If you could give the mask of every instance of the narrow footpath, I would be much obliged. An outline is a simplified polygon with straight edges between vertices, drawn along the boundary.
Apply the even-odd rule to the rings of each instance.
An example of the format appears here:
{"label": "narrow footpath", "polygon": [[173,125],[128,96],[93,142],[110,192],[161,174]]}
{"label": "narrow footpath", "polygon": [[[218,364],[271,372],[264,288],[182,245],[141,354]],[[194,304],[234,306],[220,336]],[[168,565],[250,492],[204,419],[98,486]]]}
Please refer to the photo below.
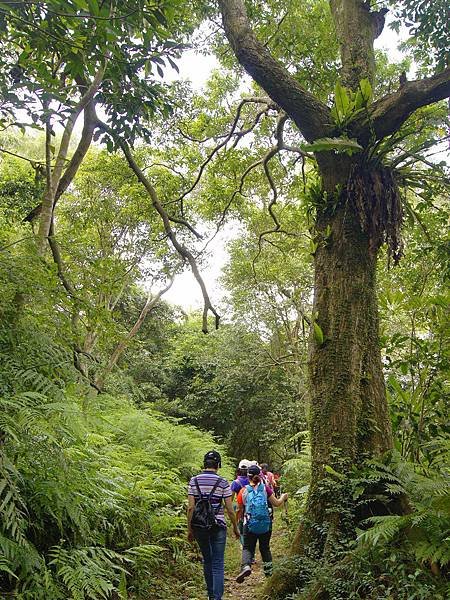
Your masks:
{"label": "narrow footpath", "polygon": [[[262,562],[258,547],[256,553],[256,563],[252,567],[252,574],[244,580],[242,584],[235,583],[235,578],[239,572],[240,568],[241,552],[241,545],[236,541],[230,539],[227,544],[225,563],[225,591],[224,600],[254,600],[259,599],[265,580],[262,568]],[[277,560],[283,557],[286,550],[286,546],[289,545],[287,531],[285,525],[281,523],[281,519],[278,519],[272,537],[271,548],[275,565]]]}
{"label": "narrow footpath", "polygon": [[225,576],[225,593],[224,600],[238,599],[245,600],[255,599],[256,595],[256,592],[261,590],[265,579],[262,570],[260,557],[256,564],[252,568],[252,572],[251,576],[247,577],[242,584],[235,583],[235,577],[239,570],[237,570],[235,574],[231,574],[227,573]]}

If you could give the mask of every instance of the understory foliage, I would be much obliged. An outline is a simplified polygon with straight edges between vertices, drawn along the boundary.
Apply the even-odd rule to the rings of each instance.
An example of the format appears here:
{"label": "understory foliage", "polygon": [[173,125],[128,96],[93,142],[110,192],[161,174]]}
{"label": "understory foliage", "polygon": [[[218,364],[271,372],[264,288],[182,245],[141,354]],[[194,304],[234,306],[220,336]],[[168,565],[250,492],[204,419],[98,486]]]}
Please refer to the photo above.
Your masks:
{"label": "understory foliage", "polygon": [[[323,557],[319,557],[314,546],[306,547],[304,556],[281,560],[278,571],[297,581],[298,592],[289,598],[295,600],[308,600],[312,598],[327,600],[357,600],[361,599],[382,600],[425,600],[432,597],[444,600],[450,591],[448,576],[450,559],[449,544],[450,525],[449,446],[447,441],[435,446],[435,463],[431,469],[406,461],[395,451],[380,461],[368,460],[359,468],[345,474],[328,467],[333,479],[319,490],[319,494],[331,495],[334,499],[332,507],[346,525],[347,534],[336,538]],[[302,514],[303,499],[306,491],[304,484],[308,479],[308,446],[306,442],[302,455],[287,462],[283,473],[284,489],[288,489],[295,501],[293,515]],[[408,509],[404,515],[395,514],[395,498],[407,499]],[[385,514],[379,515],[380,506],[384,506]]]}
{"label": "understory foliage", "polygon": [[150,573],[166,569],[170,563],[179,575],[188,569],[187,549],[183,533],[186,480],[198,468],[203,453],[213,445],[211,438],[188,426],[182,426],[159,415],[149,408],[138,409],[127,397],[88,396],[82,386],[67,381],[71,369],[65,349],[60,347],[49,337],[33,329],[30,321],[24,321],[10,337],[3,328],[1,340],[1,415],[2,447],[0,467],[0,508],[1,590],[15,592],[15,597],[24,599],[109,598],[114,589],[123,599],[131,592],[159,597],[157,578]]}
{"label": "understory foliage", "polygon": [[[108,598],[166,598],[177,593],[178,580],[195,584],[198,570],[186,541],[184,511],[187,479],[200,468],[204,452],[217,445],[210,435],[162,416],[149,404],[142,402],[139,407],[130,390],[98,395],[74,366],[73,335],[67,301],[54,270],[37,257],[34,246],[12,210],[1,213],[0,292],[0,462],[0,596],[27,600],[76,600]],[[25,201],[27,181],[17,189]]]}

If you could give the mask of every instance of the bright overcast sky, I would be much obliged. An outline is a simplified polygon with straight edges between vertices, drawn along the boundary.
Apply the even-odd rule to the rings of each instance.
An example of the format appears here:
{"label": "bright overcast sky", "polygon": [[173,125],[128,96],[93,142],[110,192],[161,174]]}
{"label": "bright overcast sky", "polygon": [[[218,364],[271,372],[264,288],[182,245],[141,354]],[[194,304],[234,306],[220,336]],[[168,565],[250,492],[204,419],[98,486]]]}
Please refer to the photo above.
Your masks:
{"label": "bright overcast sky", "polygon": [[[222,291],[218,281],[223,267],[227,259],[226,245],[227,241],[233,238],[233,227],[227,226],[213,241],[209,247],[209,265],[201,270],[214,306],[219,304],[222,296]],[[179,79],[190,80],[194,89],[199,90],[204,86],[211,72],[218,64],[214,57],[198,54],[194,51],[187,51],[178,63],[180,70]],[[203,301],[200,289],[190,270],[186,270],[183,274],[177,277],[171,289],[164,295],[164,299],[170,302],[181,306],[186,310],[190,310],[203,307]],[[397,48],[399,39],[396,33],[386,26],[382,34],[376,42],[376,47],[387,51],[391,60],[396,61],[402,57]]]}
{"label": "bright overcast sky", "polygon": [[[225,227],[223,231],[218,234],[208,247],[208,266],[201,271],[213,304],[216,305],[221,296],[221,291],[218,280],[227,258],[225,246],[228,239],[232,238],[232,232],[229,227]],[[180,70],[179,79],[190,80],[194,89],[199,90],[204,86],[209,77],[212,70],[218,66],[215,57],[199,54],[192,50],[185,53],[178,64]],[[163,297],[167,301],[181,306],[186,310],[190,310],[203,307],[203,299],[199,286],[190,270],[186,271],[177,277],[172,287]]]}

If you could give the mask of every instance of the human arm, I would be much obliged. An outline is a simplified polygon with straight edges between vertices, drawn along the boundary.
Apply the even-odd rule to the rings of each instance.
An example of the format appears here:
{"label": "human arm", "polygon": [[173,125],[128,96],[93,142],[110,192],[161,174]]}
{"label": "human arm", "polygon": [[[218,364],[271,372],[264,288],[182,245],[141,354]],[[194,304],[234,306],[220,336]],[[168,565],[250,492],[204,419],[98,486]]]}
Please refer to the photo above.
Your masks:
{"label": "human arm", "polygon": [[192,527],[191,523],[194,510],[195,506],[195,498],[189,494],[188,498],[187,519],[187,531],[188,541],[192,542],[194,540],[194,536]]}
{"label": "human arm", "polygon": [[285,493],[283,494],[282,494],[280,498],[276,498],[275,494],[271,494],[268,498],[269,503],[274,507],[278,507],[282,506],[287,499],[289,494]]}
{"label": "human arm", "polygon": [[234,511],[231,496],[224,499],[225,503],[225,508],[229,517],[233,527],[233,531],[237,539],[239,539],[240,534],[237,526],[236,515]]}
{"label": "human arm", "polygon": [[231,484],[230,486],[232,494],[231,499],[233,503],[239,492],[242,487],[238,480],[234,480]]}
{"label": "human arm", "polygon": [[238,523],[243,520],[243,506],[238,504],[236,512],[236,520]]}

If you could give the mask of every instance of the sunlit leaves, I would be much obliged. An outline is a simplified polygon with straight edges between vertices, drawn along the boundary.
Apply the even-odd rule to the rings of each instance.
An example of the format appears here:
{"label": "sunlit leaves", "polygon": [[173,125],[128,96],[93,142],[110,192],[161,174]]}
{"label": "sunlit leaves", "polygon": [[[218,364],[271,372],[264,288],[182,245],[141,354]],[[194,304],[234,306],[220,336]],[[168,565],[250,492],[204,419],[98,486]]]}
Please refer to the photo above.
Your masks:
{"label": "sunlit leaves", "polygon": [[[111,122],[117,127],[118,134],[132,141],[141,134],[148,136],[146,122],[157,110],[167,114],[169,107],[164,98],[164,91],[159,81],[166,69],[176,67],[175,58],[179,56],[183,37],[190,30],[194,17],[193,13],[183,16],[183,4],[176,0],[166,1],[162,6],[138,0],[117,6],[115,2],[59,0],[51,3],[1,3],[0,8],[4,26],[0,34],[3,50],[0,62],[3,73],[0,88],[3,99],[2,111],[5,119],[15,119],[17,110],[22,107],[40,125],[46,120],[45,104],[55,120],[64,120],[64,115],[79,97],[79,86],[85,82],[89,83],[101,65],[107,66],[99,97]],[[176,34],[180,41],[172,39]]]}
{"label": "sunlit leaves", "polygon": [[331,113],[336,122],[340,127],[344,127],[350,120],[354,118],[367,108],[372,101],[373,95],[372,87],[368,79],[362,79],[359,83],[358,89],[354,92],[349,89],[344,87],[338,80],[335,85],[334,94],[334,104]]}
{"label": "sunlit leaves", "polygon": [[409,45],[412,49],[416,59],[428,65],[434,61],[437,68],[442,69],[449,65],[450,53],[450,12],[447,0],[435,0],[431,2],[416,0],[402,0],[402,2],[390,3],[395,6],[395,13],[398,19],[392,26],[398,30],[402,23],[408,27],[413,42]]}

